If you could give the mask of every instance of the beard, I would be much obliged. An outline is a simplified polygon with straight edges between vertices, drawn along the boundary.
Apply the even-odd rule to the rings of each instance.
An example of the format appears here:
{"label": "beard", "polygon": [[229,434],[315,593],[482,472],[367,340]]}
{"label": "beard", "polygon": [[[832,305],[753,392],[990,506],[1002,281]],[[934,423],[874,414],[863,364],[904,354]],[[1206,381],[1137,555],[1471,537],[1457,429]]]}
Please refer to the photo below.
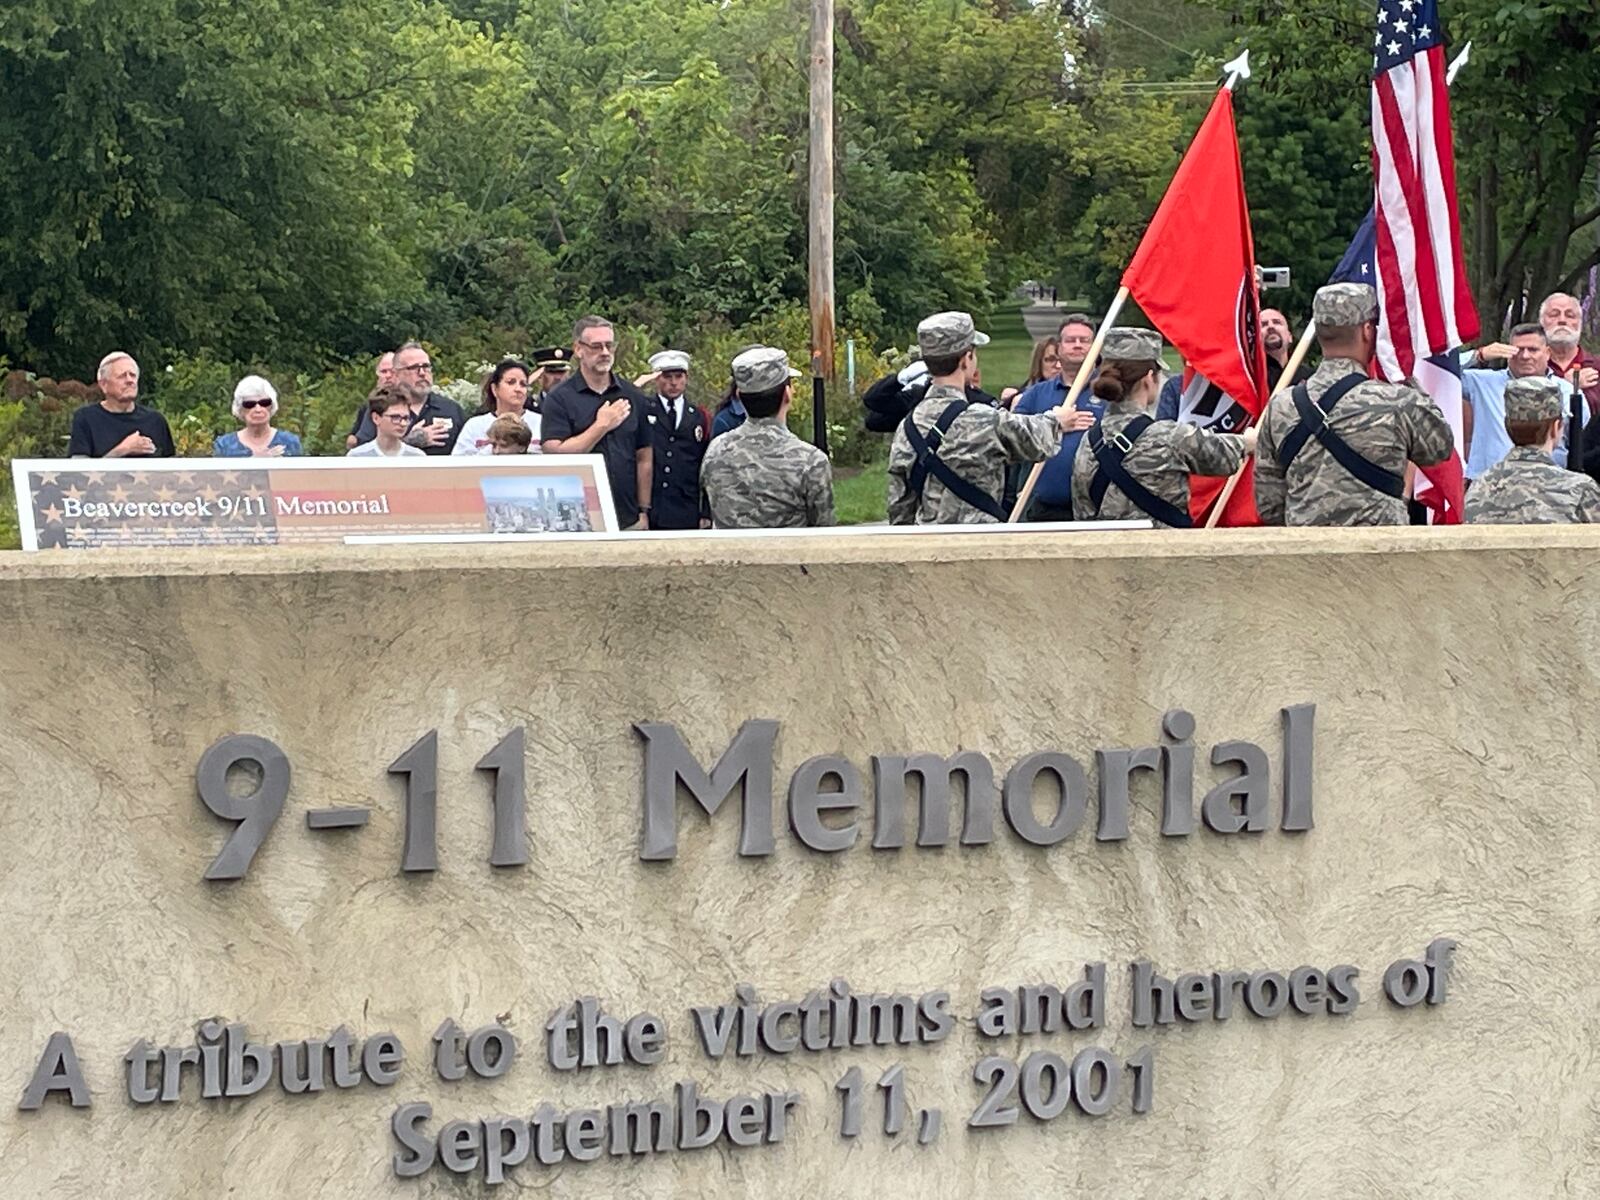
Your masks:
{"label": "beard", "polygon": [[1577,346],[1580,339],[1578,331],[1561,327],[1546,330],[1547,341],[1552,347],[1569,350]]}

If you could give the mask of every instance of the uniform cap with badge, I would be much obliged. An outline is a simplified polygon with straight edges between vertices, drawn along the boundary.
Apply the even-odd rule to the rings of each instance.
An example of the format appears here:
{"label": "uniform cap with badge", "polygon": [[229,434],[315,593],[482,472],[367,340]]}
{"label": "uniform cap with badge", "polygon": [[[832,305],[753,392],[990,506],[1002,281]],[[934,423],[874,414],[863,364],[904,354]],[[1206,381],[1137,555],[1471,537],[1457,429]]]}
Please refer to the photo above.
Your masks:
{"label": "uniform cap with badge", "polygon": [[1563,392],[1557,381],[1548,377],[1524,377],[1509,379],[1504,390],[1504,409],[1506,422],[1541,423],[1563,418]]}
{"label": "uniform cap with badge", "polygon": [[986,345],[990,342],[988,335],[976,330],[972,316],[967,312],[949,311],[934,314],[924,319],[917,328],[918,347],[923,358],[946,358],[964,354],[967,350]]}
{"label": "uniform cap with badge", "polygon": [[1337,283],[1323,286],[1315,294],[1312,311],[1313,319],[1319,329],[1350,329],[1367,322],[1376,321],[1378,314],[1378,300],[1376,290],[1370,285],[1354,283]]}
{"label": "uniform cap with badge", "polygon": [[734,386],[740,393],[762,393],[776,390],[802,374],[789,364],[786,354],[781,348],[759,346],[744,351],[734,358],[731,365]]}
{"label": "uniform cap with badge", "polygon": [[651,355],[648,361],[649,366],[652,371],[660,373],[681,371],[686,373],[689,369],[691,359],[687,353],[675,350],[664,350]]}
{"label": "uniform cap with badge", "polygon": [[553,346],[536,349],[530,355],[536,367],[544,369],[546,373],[567,371],[570,367],[572,354],[570,347]]}

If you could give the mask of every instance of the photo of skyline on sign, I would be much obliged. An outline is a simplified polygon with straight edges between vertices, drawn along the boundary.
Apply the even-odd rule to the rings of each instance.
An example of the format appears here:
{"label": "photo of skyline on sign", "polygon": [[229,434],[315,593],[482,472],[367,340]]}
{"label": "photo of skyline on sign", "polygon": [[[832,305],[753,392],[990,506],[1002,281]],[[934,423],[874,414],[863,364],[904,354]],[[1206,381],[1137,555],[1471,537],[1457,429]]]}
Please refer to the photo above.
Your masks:
{"label": "photo of skyline on sign", "polygon": [[494,533],[591,532],[593,528],[583,479],[577,475],[542,475],[534,477],[515,475],[494,475],[481,478],[480,483],[484,501],[488,531]]}

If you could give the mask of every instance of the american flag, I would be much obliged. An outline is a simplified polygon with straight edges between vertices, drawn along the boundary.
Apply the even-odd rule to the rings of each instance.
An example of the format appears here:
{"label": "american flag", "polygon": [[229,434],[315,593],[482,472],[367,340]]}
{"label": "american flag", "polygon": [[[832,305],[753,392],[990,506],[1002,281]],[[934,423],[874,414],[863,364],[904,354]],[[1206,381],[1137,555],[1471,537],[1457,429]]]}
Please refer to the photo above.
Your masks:
{"label": "american flag", "polygon": [[1375,280],[1381,301],[1377,353],[1382,375],[1397,382],[1411,374],[1417,361],[1475,339],[1480,331],[1462,256],[1450,115],[1442,34],[1436,0],[1379,0],[1373,66],[1372,121],[1376,222]]}

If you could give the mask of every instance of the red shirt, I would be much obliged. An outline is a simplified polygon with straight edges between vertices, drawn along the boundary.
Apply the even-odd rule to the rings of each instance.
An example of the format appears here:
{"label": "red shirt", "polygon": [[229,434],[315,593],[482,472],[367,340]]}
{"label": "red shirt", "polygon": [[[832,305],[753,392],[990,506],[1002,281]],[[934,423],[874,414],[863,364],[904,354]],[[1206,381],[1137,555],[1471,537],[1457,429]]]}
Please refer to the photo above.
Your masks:
{"label": "red shirt", "polygon": [[[1553,349],[1549,368],[1552,373],[1571,383],[1573,371],[1585,368],[1591,368],[1600,371],[1600,356],[1584,350],[1580,344],[1572,361],[1564,368],[1555,362]],[[1600,415],[1600,384],[1582,389],[1588,405],[1591,416]]]}

